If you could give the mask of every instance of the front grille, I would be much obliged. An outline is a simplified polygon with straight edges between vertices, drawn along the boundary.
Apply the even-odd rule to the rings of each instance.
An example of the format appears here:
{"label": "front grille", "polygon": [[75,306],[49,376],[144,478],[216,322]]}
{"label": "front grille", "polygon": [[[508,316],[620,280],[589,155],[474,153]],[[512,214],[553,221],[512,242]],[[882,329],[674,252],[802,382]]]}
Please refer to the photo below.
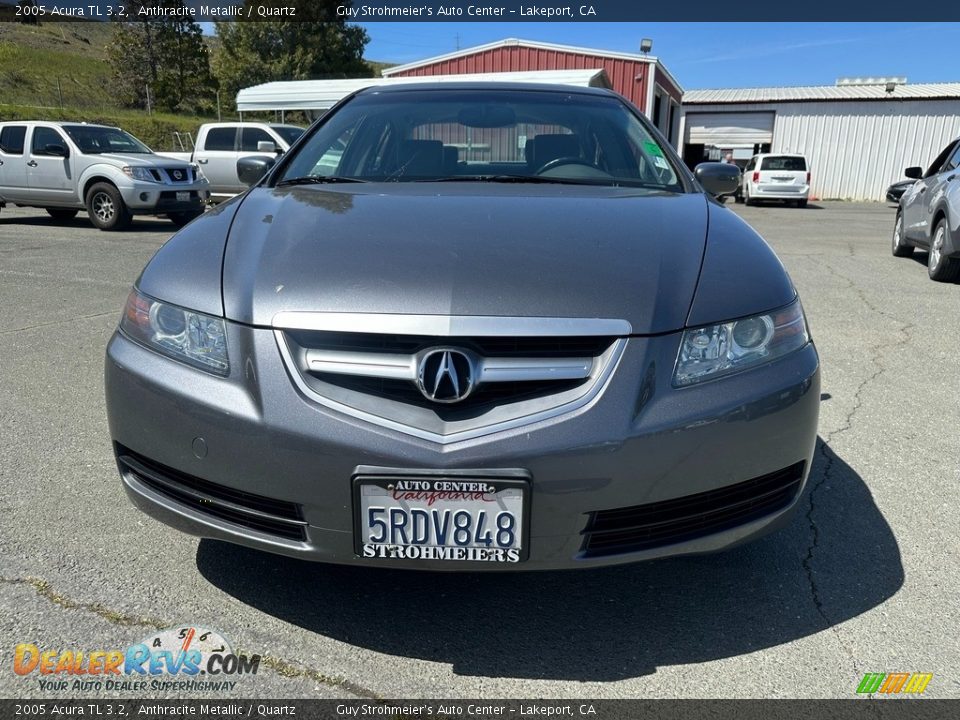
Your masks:
{"label": "front grille", "polygon": [[292,540],[306,541],[305,528],[306,524],[301,507],[297,504],[241,491],[204,480],[157,463],[118,444],[115,449],[121,473],[132,476],[139,482],[156,492],[196,511],[260,532]]}
{"label": "front grille", "polygon": [[373,351],[398,354],[413,354],[424,349],[440,345],[470,349],[485,357],[595,357],[603,353],[615,338],[594,336],[580,337],[483,337],[467,338],[380,334],[285,330],[286,335],[297,345],[304,348],[336,350],[354,352],[368,352]]}
{"label": "front grille", "polygon": [[[615,339],[610,337],[505,337],[447,338],[382,334],[342,333],[287,330],[285,334],[293,346],[303,350],[331,350],[350,353],[380,353],[396,355],[413,355],[425,349],[440,346],[464,349],[484,358],[556,358],[597,357],[603,354]],[[503,382],[486,382],[479,384],[470,396],[454,405],[439,404],[424,397],[414,382],[403,379],[350,375],[301,368],[305,375],[329,386],[431,410],[440,419],[451,420],[475,417],[494,407],[562,393],[589,383],[591,378],[568,380],[549,379]]]}
{"label": "front grille", "polygon": [[730,529],[774,513],[790,505],[798,494],[803,476],[804,462],[799,462],[782,470],[711,491],[654,503],[591,513],[584,534],[583,552],[586,558],[639,551],[687,541]]}

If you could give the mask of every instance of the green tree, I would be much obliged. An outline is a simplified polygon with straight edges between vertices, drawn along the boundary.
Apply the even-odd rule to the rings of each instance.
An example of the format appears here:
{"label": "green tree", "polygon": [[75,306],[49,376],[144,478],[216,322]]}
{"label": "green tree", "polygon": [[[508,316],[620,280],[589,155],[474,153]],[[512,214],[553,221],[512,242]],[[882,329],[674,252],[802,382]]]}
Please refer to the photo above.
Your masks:
{"label": "green tree", "polygon": [[261,17],[261,8],[266,11],[285,6],[293,7],[297,13],[291,19],[229,22],[216,22],[216,28],[220,43],[214,59],[214,70],[225,100],[232,103],[239,89],[271,81],[370,77],[372,69],[363,61],[363,50],[370,37],[363,28],[347,24],[345,19],[336,15],[337,6],[350,6],[343,0],[245,0],[243,16]]}
{"label": "green tree", "polygon": [[[184,7],[183,0],[126,0],[126,19],[115,24],[112,40],[107,49],[107,56],[113,70],[116,96],[126,106],[146,108],[149,100],[153,107],[169,111],[195,111],[210,107],[216,84],[211,72],[209,53],[200,27],[190,16],[168,12]],[[161,14],[154,12],[157,8],[169,11]]]}

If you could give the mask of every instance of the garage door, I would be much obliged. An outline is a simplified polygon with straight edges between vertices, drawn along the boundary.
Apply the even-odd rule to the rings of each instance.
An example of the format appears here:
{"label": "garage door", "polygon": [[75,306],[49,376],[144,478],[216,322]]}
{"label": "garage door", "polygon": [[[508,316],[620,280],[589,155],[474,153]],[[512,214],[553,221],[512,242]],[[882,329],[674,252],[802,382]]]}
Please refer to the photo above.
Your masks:
{"label": "garage door", "polygon": [[686,142],[692,144],[714,145],[720,147],[731,147],[737,145],[748,145],[772,143],[774,112],[752,112],[740,113],[732,112],[724,113],[686,113]]}

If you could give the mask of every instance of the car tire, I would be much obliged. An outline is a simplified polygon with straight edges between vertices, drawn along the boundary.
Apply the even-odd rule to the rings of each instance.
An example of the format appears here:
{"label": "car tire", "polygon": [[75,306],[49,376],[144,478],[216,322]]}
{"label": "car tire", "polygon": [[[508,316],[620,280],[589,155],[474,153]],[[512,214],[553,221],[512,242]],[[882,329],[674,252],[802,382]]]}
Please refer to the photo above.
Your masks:
{"label": "car tire", "polygon": [[749,187],[748,185],[744,192],[744,203],[748,206],[752,206],[756,204],[756,202],[750,195]]}
{"label": "car tire", "polygon": [[808,200],[804,199],[805,200],[799,200],[797,203],[797,207],[800,208],[806,208],[808,205]]}
{"label": "car tire", "polygon": [[197,210],[193,211],[186,211],[182,212],[168,213],[167,217],[176,227],[181,228],[196,218],[203,214],[203,210]]}
{"label": "car tire", "polygon": [[940,282],[955,282],[960,276],[960,260],[947,257],[943,252],[943,247],[946,242],[947,225],[945,217],[936,224],[930,246],[928,258],[928,275],[932,280]]}
{"label": "car tire", "polygon": [[738,188],[734,195],[734,199],[736,204],[742,204],[744,201],[742,190]]}
{"label": "car tire", "polygon": [[907,242],[903,233],[903,224],[902,213],[898,212],[896,218],[892,238],[892,254],[896,257],[911,257],[914,251],[914,247]]}
{"label": "car tire", "polygon": [[46,212],[54,219],[60,221],[64,221],[72,219],[80,212],[76,209],[64,208],[46,208]]}
{"label": "car tire", "polygon": [[124,229],[130,224],[131,215],[117,189],[113,184],[102,182],[93,185],[88,191],[86,197],[86,205],[88,214],[93,225],[102,230],[111,231]]}

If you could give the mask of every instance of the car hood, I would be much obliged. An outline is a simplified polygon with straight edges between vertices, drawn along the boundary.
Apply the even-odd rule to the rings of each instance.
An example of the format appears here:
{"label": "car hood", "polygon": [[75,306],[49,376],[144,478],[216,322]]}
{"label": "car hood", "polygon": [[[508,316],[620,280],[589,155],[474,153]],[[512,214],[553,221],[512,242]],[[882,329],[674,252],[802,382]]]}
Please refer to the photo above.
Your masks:
{"label": "car hood", "polygon": [[628,320],[637,335],[667,332],[683,328],[696,287],[707,235],[707,201],[704,195],[656,193],[638,189],[548,185],[540,186],[414,183],[253,189],[245,198],[234,218],[224,256],[223,277],[224,314],[233,321],[270,327],[277,312],[292,311],[595,318]]}
{"label": "car hood", "polygon": [[[140,154],[134,153],[130,154],[118,153],[101,153],[96,157],[116,163],[118,166],[123,165],[154,167],[171,167],[177,163],[171,163],[172,158],[154,154]],[[184,163],[183,167],[187,167]]]}

